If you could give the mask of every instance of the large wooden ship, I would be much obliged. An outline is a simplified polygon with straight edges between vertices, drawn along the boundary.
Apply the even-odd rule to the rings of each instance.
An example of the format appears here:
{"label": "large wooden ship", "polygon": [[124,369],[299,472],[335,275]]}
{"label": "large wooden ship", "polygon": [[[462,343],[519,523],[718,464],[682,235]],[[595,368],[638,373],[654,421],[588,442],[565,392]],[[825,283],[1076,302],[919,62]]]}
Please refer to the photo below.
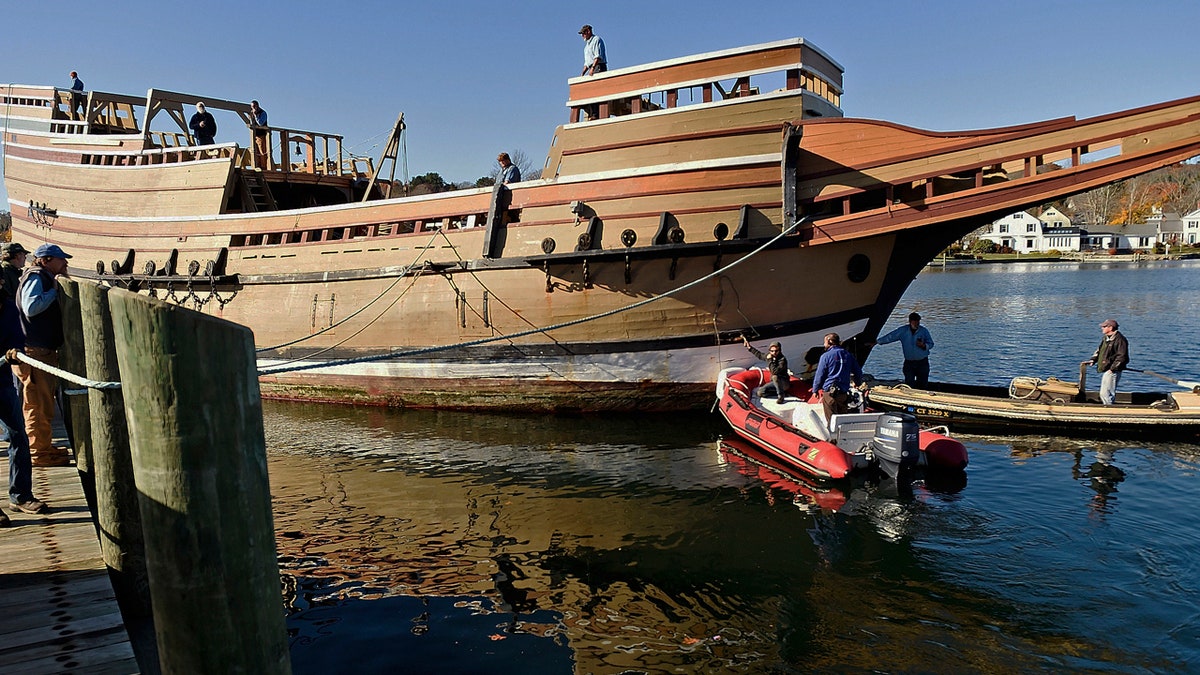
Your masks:
{"label": "large wooden ship", "polygon": [[[74,273],[145,291],[252,327],[260,348],[263,393],[270,396],[421,406],[562,410],[655,410],[709,405],[712,380],[723,367],[751,365],[736,337],[781,340],[787,353],[801,354],[827,331],[873,338],[924,263],[965,233],[1008,213],[1200,155],[1200,97],[1085,119],[1065,118],[985,131],[938,133],[841,115],[842,67],[812,43],[792,39],[642,65],[569,80],[569,122],[557,129],[540,178],[504,186],[407,197],[394,175],[402,117],[379,162],[347,155],[338,135],[254,125],[247,104],[153,89],[144,97],[23,85],[0,85],[6,182],[15,238],[28,248],[47,240],[71,251]],[[198,102],[238,114],[246,126],[242,140],[197,147],[187,130],[184,106]],[[267,136],[270,153],[255,153],[255,134]]]}

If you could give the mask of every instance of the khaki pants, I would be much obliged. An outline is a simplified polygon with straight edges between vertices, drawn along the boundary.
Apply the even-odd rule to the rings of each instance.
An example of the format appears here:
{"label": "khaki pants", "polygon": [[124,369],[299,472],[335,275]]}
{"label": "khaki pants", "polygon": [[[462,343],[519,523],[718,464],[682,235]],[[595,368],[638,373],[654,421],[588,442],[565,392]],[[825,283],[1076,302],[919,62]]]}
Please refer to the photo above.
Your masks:
{"label": "khaki pants", "polygon": [[[55,414],[57,378],[53,375],[24,363],[20,363],[12,366],[14,372],[20,382],[23,399],[23,409],[26,431],[29,438],[31,456],[36,460],[62,456],[66,453],[52,444],[52,425]],[[56,350],[29,347],[24,350],[28,356],[53,366],[58,367],[58,356]]]}

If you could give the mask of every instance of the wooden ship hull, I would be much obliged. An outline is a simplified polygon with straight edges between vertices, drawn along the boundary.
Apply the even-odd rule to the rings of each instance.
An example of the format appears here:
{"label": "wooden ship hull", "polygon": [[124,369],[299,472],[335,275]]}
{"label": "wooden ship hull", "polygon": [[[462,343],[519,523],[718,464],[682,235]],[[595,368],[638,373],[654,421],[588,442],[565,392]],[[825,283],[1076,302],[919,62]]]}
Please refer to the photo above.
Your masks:
{"label": "wooden ship hull", "polygon": [[[1188,440],[1200,439],[1200,392],[1119,392],[1113,405],[1102,405],[1095,390],[1078,395],[1078,383],[1018,378],[1011,387],[933,383],[926,389],[915,389],[902,384],[873,387],[868,395],[874,409],[908,413],[925,423],[944,424],[957,431],[1040,434],[1111,438],[1154,438]],[[1028,380],[1031,386],[1022,386],[1020,380]]]}
{"label": "wooden ship hull", "polygon": [[[1089,119],[1068,118],[987,131],[939,133],[841,116],[842,67],[808,41],[794,39],[620,69],[570,80],[569,122],[558,128],[540,178],[505,186],[406,197],[394,174],[402,117],[379,163],[345,155],[339,135],[252,125],[247,104],[203,97],[209,108],[235,112],[248,124],[244,144],[190,145],[182,107],[202,97],[152,89],[145,98],[91,91],[74,111],[70,93],[53,87],[0,85],[7,190],[15,240],[29,247],[50,240],[73,254],[72,273],[134,288],[252,327],[259,347],[265,396],[394,405],[539,410],[660,410],[707,406],[715,374],[725,367],[752,365],[737,337],[780,340],[788,353],[802,353],[831,329],[848,336],[875,337],[915,275],[947,244],[1000,216],[1200,155],[1200,99],[1192,98]],[[255,133],[267,136],[270,152],[255,152]]]}

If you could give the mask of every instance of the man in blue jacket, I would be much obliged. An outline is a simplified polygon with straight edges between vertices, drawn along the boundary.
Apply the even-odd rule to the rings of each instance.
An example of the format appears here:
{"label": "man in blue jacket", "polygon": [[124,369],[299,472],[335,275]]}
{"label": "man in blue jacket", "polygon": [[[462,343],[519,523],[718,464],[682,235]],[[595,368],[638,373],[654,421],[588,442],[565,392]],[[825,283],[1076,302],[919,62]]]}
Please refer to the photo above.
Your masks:
{"label": "man in blue jacket", "polygon": [[850,410],[848,401],[851,387],[860,385],[863,380],[863,373],[855,357],[841,345],[840,336],[836,333],[829,333],[824,336],[825,353],[820,357],[813,381],[813,391],[820,390],[827,426],[831,420],[832,415],[848,413]]}
{"label": "man in blue jacket", "polygon": [[901,342],[904,359],[903,372],[906,385],[918,388],[927,387],[930,368],[928,358],[934,343],[928,329],[920,324],[921,318],[920,313],[914,312],[908,316],[908,325],[900,327],[878,338],[875,344],[885,344],[897,341]]}

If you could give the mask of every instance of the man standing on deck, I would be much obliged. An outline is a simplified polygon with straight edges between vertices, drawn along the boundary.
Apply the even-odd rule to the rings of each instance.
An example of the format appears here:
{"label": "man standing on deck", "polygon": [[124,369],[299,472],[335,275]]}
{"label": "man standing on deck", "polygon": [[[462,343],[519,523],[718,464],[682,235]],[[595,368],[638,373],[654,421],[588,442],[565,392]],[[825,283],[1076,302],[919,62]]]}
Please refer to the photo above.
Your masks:
{"label": "man standing on deck", "polygon": [[840,337],[836,332],[824,335],[825,352],[819,360],[813,382],[813,391],[820,390],[827,426],[834,414],[844,414],[850,411],[848,402],[851,386],[859,386],[863,380],[863,373],[855,357],[840,344]]}
{"label": "man standing on deck", "polygon": [[501,169],[497,179],[497,184],[504,185],[521,181],[521,173],[518,167],[512,163],[511,159],[508,153],[502,152],[496,157]]}
{"label": "man standing on deck", "polygon": [[72,120],[79,120],[78,111],[85,106],[85,99],[83,93],[85,88],[84,83],[80,80],[76,71],[70,71],[69,76],[71,80],[71,112]]}
{"label": "man standing on deck", "polygon": [[198,102],[196,105],[196,113],[190,118],[189,125],[196,139],[198,145],[211,145],[215,143],[216,125],[215,120],[211,114],[207,112],[204,102]]}
{"label": "man standing on deck", "polygon": [[878,338],[875,344],[886,344],[897,341],[901,342],[904,359],[903,370],[905,382],[910,387],[927,388],[930,369],[928,358],[934,343],[928,329],[920,324],[921,318],[920,313],[912,312],[908,317],[908,325],[900,327]]}
{"label": "man standing on deck", "polygon": [[1099,324],[1104,336],[1094,355],[1090,359],[1089,363],[1096,365],[1098,371],[1101,375],[1100,398],[1103,405],[1112,405],[1115,401],[1116,390],[1121,374],[1126,368],[1129,362],[1128,341],[1118,330],[1118,322],[1110,318]]}
{"label": "man standing on deck", "polygon": [[[17,299],[21,325],[25,338],[25,353],[33,359],[58,367],[58,350],[64,342],[57,276],[67,277],[69,255],[55,244],[43,244],[36,249],[34,263],[22,274]],[[20,381],[24,398],[25,429],[28,436],[33,466],[66,466],[70,463],[69,450],[52,444],[52,423],[55,416],[57,377],[23,362],[12,367]]]}
{"label": "man standing on deck", "polygon": [[260,107],[258,100],[252,100],[250,106],[250,113],[253,125],[253,136],[255,152],[255,168],[262,170],[271,169],[271,162],[268,117],[266,111]]}
{"label": "man standing on deck", "polygon": [[578,32],[585,41],[584,54],[584,66],[580,76],[598,74],[607,71],[607,62],[604,43],[602,39],[594,34],[591,25],[584,24]]}
{"label": "man standing on deck", "polygon": [[[584,24],[578,32],[585,40],[584,55],[584,66],[580,76],[595,75],[607,71],[607,59],[603,40],[598,36],[594,35],[591,25]],[[599,118],[599,104],[593,104],[586,107],[588,119],[593,120]]]}

